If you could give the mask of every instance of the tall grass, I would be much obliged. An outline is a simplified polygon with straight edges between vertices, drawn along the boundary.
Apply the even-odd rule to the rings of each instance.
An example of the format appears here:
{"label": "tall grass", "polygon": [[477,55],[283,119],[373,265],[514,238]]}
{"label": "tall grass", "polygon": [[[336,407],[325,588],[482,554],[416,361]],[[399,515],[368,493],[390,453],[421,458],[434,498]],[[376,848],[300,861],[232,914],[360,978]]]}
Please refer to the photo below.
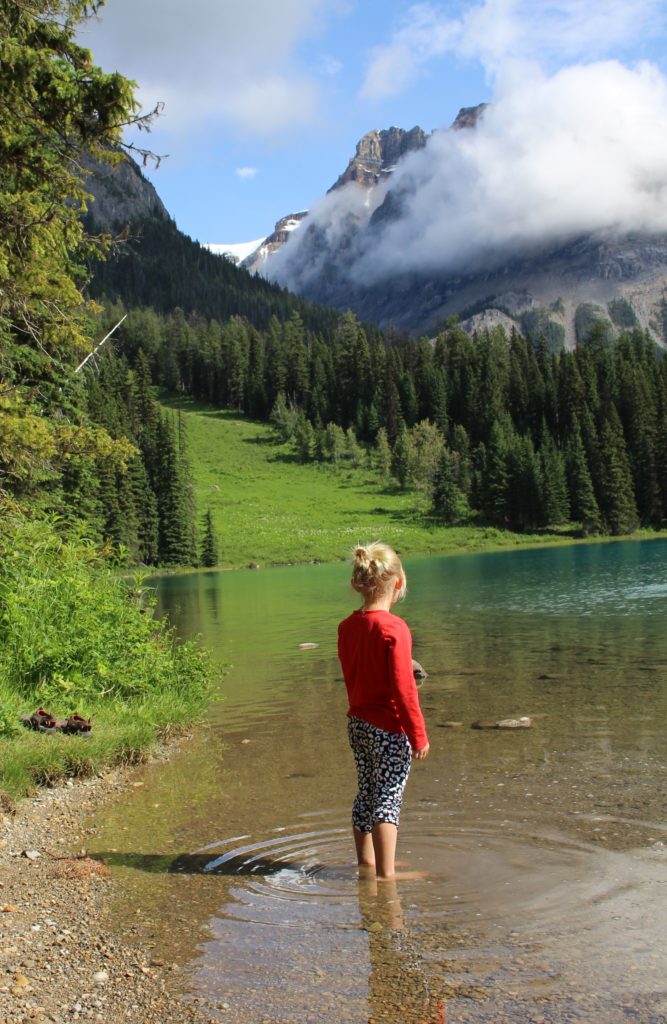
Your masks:
{"label": "tall grass", "polygon": [[[0,788],[20,796],[36,784],[51,783],[62,776],[87,774],[114,762],[140,759],[156,738],[193,720],[206,704],[210,688],[209,671],[205,657],[191,642],[178,645],[166,622],[153,619],[150,597],[140,584],[129,585],[115,572],[107,557],[86,540],[63,539],[52,522],[28,520],[5,506],[0,506]],[[20,713],[31,713],[41,704],[57,717],[66,718],[75,711],[93,719],[93,735],[88,737],[30,732],[20,722]]]}

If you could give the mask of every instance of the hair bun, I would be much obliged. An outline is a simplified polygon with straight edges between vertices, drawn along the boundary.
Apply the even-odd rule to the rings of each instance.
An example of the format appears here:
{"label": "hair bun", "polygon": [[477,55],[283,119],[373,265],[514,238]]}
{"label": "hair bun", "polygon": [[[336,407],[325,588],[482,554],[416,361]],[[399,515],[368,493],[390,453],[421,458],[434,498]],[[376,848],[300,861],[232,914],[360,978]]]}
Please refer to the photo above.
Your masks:
{"label": "hair bun", "polygon": [[368,553],[367,549],[363,546],[357,546],[354,551],[354,558],[368,560]]}

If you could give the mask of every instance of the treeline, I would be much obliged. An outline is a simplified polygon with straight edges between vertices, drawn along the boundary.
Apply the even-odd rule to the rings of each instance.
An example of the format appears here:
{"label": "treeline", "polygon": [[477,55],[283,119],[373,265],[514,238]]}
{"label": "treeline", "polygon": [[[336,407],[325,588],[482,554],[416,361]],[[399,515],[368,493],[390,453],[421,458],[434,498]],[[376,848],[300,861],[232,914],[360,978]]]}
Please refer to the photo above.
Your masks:
{"label": "treeline", "polygon": [[641,524],[659,526],[667,520],[667,364],[650,338],[639,330],[624,335],[612,345],[592,339],[574,351],[550,352],[546,344],[534,345],[515,332],[508,338],[502,328],[470,337],[453,323],[434,341],[385,338],[364,328],[351,312],[341,315],[330,339],[306,329],[297,312],[282,324],[274,317],[263,331],[237,316],[224,323],[184,315],[179,309],[164,318],[147,309],[131,312],[123,328],[123,347],[131,363],[144,353],[160,386],[262,419],[271,418],[284,439],[292,440],[299,459],[372,464],[389,483],[420,490],[444,523],[461,522],[473,518],[517,530],[534,530],[548,525],[578,523],[584,532],[628,533]]}

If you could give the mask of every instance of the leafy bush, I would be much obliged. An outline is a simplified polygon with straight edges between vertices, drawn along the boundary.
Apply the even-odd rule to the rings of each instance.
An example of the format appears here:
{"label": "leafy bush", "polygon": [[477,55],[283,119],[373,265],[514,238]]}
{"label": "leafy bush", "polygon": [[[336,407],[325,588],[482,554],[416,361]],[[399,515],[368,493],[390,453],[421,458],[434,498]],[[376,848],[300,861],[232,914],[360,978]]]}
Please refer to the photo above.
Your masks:
{"label": "leafy bush", "polygon": [[[106,555],[84,539],[62,539],[52,521],[27,519],[6,506],[0,505],[0,741],[27,749],[43,739],[50,743],[49,773],[72,774],[110,760],[129,759],[159,734],[192,720],[205,705],[210,692],[210,675],[205,657],[192,642],[178,643],[166,621],[153,619],[150,595],[140,584],[120,578]],[[94,719],[94,742],[86,741],[86,751],[79,750],[72,761],[72,740],[30,734],[18,724],[20,711],[31,712],[41,704],[58,717],[66,717],[75,710]],[[10,753],[0,745],[0,774]],[[33,756],[31,778],[40,777]]]}
{"label": "leafy bush", "polygon": [[29,701],[75,704],[102,696],[118,702],[145,697],[157,686],[164,690],[204,692],[206,675],[201,657],[193,651],[192,644],[175,645],[172,634],[164,622],[155,622],[147,612],[145,593],[141,587],[130,589],[92,545],[83,541],[64,541],[48,523],[23,521],[10,530],[0,542],[0,676]]}

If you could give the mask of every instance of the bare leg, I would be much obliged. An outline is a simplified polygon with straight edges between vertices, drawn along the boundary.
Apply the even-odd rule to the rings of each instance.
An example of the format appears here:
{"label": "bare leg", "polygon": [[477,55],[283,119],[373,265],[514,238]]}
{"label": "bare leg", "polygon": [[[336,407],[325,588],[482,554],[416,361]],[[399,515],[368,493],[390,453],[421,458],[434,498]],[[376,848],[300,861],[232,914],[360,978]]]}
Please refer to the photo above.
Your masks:
{"label": "bare leg", "polygon": [[378,879],[392,879],[395,874],[395,856],[397,841],[397,826],[387,822],[377,822],[371,832],[376,872]]}
{"label": "bare leg", "polygon": [[362,832],[353,826],[353,832],[358,864],[361,870],[360,874],[374,873],[375,869],[375,854],[373,840],[371,833],[366,832]]}

